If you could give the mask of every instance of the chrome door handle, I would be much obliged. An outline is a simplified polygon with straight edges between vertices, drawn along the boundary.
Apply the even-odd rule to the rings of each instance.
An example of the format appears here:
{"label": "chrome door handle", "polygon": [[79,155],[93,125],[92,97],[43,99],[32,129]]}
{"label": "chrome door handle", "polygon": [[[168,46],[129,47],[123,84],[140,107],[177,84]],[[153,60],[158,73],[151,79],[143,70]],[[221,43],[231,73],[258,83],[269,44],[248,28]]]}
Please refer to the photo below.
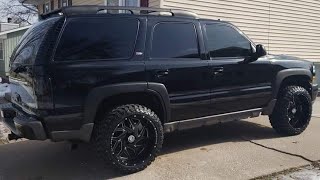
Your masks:
{"label": "chrome door handle", "polygon": [[221,67],[222,68],[214,68],[213,71],[213,75],[217,75],[223,73],[224,71],[225,70]]}
{"label": "chrome door handle", "polygon": [[159,77],[163,77],[169,75],[169,70],[160,70],[156,72],[156,76]]}

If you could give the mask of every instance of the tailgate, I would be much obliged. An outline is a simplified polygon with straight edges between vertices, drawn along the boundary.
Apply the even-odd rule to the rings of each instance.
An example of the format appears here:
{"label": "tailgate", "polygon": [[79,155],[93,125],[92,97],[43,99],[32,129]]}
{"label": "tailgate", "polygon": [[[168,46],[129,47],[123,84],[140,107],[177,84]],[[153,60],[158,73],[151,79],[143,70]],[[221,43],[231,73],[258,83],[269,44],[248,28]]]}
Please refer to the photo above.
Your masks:
{"label": "tailgate", "polygon": [[39,22],[32,26],[23,36],[19,42],[17,46],[13,52],[10,61],[10,72],[9,76],[11,91],[11,99],[12,103],[16,104],[25,108],[32,111],[43,108],[43,105],[38,101],[43,101],[41,98],[45,95],[50,97],[50,93],[47,86],[48,77],[45,77],[46,73],[45,66],[50,59],[49,59],[52,52],[52,48],[54,44],[53,38],[57,40],[56,36],[52,37],[51,38],[52,34],[56,35],[56,31],[55,26],[58,22],[64,22],[59,19],[64,20],[59,17],[55,17],[44,21]]}

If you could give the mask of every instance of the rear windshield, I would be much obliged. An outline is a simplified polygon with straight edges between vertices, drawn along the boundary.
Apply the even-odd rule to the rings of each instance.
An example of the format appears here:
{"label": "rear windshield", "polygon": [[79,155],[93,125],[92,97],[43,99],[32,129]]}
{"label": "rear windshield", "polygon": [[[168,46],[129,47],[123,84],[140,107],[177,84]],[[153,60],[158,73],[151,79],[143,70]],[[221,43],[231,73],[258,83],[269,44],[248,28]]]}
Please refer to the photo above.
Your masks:
{"label": "rear windshield", "polygon": [[90,17],[82,18],[77,18],[69,19],[64,30],[55,54],[55,61],[72,61],[95,60],[103,60],[126,59],[131,57],[133,53],[139,24],[139,20],[134,18],[120,17],[122,18],[106,17],[94,18]]}
{"label": "rear windshield", "polygon": [[16,64],[34,64],[37,54],[41,44],[45,37],[48,31],[54,24],[56,22],[61,18],[58,17],[56,18],[51,18],[47,20],[38,22],[26,31],[20,40],[18,44],[12,54],[11,59],[11,63]]}

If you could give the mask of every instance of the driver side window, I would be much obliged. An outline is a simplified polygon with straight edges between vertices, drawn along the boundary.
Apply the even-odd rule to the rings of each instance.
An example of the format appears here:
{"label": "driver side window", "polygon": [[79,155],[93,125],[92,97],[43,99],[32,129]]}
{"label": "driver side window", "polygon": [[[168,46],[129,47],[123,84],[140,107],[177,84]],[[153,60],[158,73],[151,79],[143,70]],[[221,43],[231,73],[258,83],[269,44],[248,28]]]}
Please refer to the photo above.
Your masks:
{"label": "driver side window", "polygon": [[216,23],[218,24],[207,24],[205,25],[206,33],[206,44],[211,58],[237,57],[246,57],[250,55],[251,53],[251,44],[249,40],[244,37],[242,33],[231,26],[227,24],[220,24]]}

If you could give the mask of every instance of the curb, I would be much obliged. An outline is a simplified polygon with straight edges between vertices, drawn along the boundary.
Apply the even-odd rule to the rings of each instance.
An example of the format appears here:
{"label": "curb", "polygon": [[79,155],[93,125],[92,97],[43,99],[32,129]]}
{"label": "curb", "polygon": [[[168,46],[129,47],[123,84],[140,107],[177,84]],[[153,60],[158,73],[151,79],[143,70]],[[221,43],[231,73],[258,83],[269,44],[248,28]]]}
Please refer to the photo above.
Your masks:
{"label": "curb", "polygon": [[313,161],[313,162],[306,165],[292,168],[286,169],[282,171],[273,173],[266,175],[261,176],[254,178],[250,179],[253,180],[264,180],[275,179],[279,179],[276,177],[279,177],[281,175],[287,175],[291,173],[297,172],[297,171],[305,169],[309,167],[315,168],[315,169],[320,167],[320,161]]}

